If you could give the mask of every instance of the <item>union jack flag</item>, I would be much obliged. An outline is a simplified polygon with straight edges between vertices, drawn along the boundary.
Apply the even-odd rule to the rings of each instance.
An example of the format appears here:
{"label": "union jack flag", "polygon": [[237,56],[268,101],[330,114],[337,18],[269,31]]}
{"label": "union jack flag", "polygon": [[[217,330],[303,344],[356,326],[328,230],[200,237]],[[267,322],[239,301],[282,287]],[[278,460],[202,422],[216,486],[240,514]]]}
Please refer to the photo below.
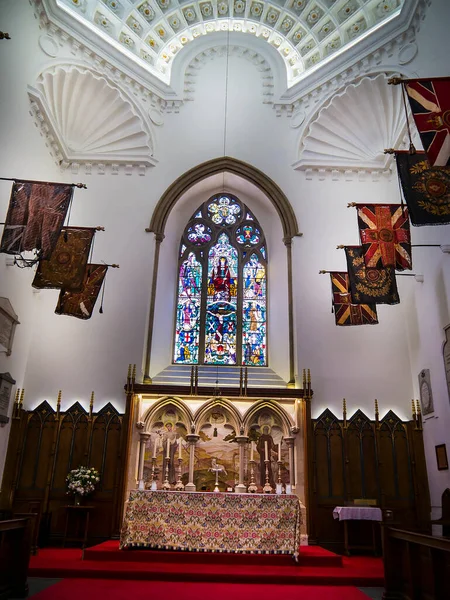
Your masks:
{"label": "union jack flag", "polygon": [[399,205],[371,204],[369,205],[357,205],[359,232],[364,255],[364,262],[366,267],[377,268],[389,267],[399,270],[412,269],[410,232],[408,210],[405,206]]}
{"label": "union jack flag", "polygon": [[345,326],[371,324],[378,324],[376,304],[356,304],[352,303],[351,294],[349,288],[349,280],[348,273],[344,272],[330,272],[332,286],[333,304],[335,315],[335,321],[337,326]]}
{"label": "union jack flag", "polygon": [[450,77],[429,79],[409,80],[405,87],[408,95],[411,108],[430,166],[445,166],[450,164]]}

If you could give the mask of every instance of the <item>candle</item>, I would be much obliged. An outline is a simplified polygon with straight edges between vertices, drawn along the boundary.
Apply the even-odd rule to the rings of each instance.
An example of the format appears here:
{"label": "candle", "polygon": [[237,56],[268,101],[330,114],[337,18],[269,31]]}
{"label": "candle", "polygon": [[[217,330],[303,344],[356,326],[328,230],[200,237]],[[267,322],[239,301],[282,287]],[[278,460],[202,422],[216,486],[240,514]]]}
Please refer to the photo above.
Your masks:
{"label": "candle", "polygon": [[278,445],[278,461],[281,462],[281,441],[282,441],[281,439]]}
{"label": "candle", "polygon": [[251,445],[251,449],[250,460],[253,461],[254,459],[254,443],[252,440]]}
{"label": "candle", "polygon": [[297,482],[297,454],[295,446],[294,449],[294,474],[292,481],[293,481],[293,485],[296,486]]}
{"label": "candle", "polygon": [[298,405],[299,401],[297,400],[295,400],[294,409],[294,415],[295,423],[295,427],[298,428]]}
{"label": "candle", "polygon": [[266,461],[270,460],[268,458],[268,442],[266,441],[264,442],[265,446],[265,461]]}
{"label": "candle", "polygon": [[159,437],[155,437],[154,445],[153,458],[155,459],[157,454],[158,442]]}
{"label": "candle", "polygon": [[181,461],[182,457],[182,439],[180,436],[179,441],[179,458]]}
{"label": "candle", "polygon": [[168,437],[167,441],[166,458],[166,459],[170,459],[170,441]]}

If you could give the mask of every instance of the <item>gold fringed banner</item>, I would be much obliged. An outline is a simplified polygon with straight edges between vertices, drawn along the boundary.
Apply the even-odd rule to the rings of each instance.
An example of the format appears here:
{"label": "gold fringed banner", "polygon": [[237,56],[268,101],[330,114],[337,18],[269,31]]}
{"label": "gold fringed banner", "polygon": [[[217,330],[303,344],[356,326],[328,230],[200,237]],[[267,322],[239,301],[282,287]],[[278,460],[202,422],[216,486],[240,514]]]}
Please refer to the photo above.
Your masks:
{"label": "gold fringed banner", "polygon": [[40,258],[48,259],[55,246],[66,216],[73,193],[73,186],[69,184],[56,184],[43,182],[37,183],[15,181],[12,187],[11,196],[0,247],[0,252],[14,255],[26,251],[40,250]]}
{"label": "gold fringed banner", "polygon": [[38,266],[32,285],[36,288],[40,289],[47,288],[62,288],[68,291],[80,291],[83,285],[90,249],[95,232],[95,228],[73,227],[63,228],[60,234],[54,250],[48,260],[40,260]]}
{"label": "gold fringed banner", "polygon": [[91,317],[96,302],[107,272],[108,265],[88,264],[82,289],[78,292],[73,292],[62,290],[60,293],[57,306],[55,310],[56,314],[63,314],[86,320]]}

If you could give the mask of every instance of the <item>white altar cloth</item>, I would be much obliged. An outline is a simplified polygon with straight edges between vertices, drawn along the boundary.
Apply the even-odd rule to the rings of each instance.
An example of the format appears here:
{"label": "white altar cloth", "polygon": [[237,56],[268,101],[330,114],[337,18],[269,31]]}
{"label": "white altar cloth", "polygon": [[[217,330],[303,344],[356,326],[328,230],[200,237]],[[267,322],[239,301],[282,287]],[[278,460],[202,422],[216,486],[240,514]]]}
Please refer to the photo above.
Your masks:
{"label": "white altar cloth", "polygon": [[380,508],[363,506],[336,506],[333,511],[333,515],[334,519],[339,519],[340,521],[351,520],[359,520],[382,521],[382,512]]}

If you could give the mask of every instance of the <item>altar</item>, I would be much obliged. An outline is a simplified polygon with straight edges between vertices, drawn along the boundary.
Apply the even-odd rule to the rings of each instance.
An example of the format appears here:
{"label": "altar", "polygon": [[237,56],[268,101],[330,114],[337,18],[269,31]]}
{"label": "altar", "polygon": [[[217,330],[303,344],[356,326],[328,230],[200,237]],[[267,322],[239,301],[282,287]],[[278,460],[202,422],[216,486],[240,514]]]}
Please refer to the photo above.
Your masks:
{"label": "altar", "polygon": [[217,552],[290,554],[297,559],[300,542],[301,512],[300,503],[296,495],[219,493],[131,490],[120,536],[120,548],[124,549],[137,547],[159,549]]}

